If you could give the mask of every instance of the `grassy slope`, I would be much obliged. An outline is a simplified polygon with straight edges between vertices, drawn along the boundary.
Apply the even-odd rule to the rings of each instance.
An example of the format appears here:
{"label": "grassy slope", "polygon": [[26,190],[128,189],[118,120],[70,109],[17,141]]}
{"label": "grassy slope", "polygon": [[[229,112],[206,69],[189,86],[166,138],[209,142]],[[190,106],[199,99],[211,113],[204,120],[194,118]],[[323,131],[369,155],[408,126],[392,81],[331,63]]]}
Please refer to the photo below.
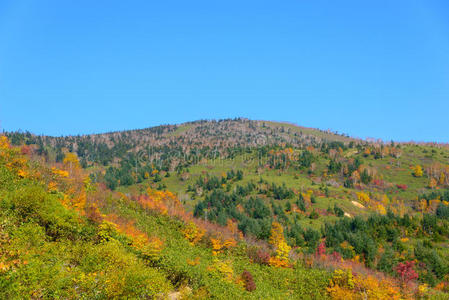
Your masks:
{"label": "grassy slope", "polygon": [[[387,189],[388,198],[398,198],[404,201],[409,212],[414,213],[409,206],[411,200],[415,200],[418,194],[429,191],[426,187],[429,181],[425,176],[418,178],[412,176],[412,167],[419,164],[424,166],[433,162],[446,163],[449,156],[449,150],[441,149],[432,154],[433,147],[425,146],[406,145],[402,147],[403,153],[401,157],[397,159],[390,157],[375,159],[371,156],[365,157],[353,149],[347,150],[343,155],[348,158],[360,157],[367,166],[374,167],[379,175],[383,177],[385,181],[392,184],[393,188]],[[250,181],[257,182],[260,178],[280,185],[285,183],[287,187],[292,188],[298,191],[316,190],[320,187],[303,171],[298,171],[290,168],[282,171],[262,168],[261,173],[257,173],[258,160],[255,153],[236,156],[232,159],[205,161],[193,166],[189,167],[190,175],[188,179],[184,181],[174,174],[167,178],[163,178],[162,183],[166,185],[167,189],[177,193],[183,199],[190,199],[186,192],[187,185],[193,185],[200,176],[206,174],[220,176],[230,170],[244,170],[244,179],[236,184],[243,185]],[[358,201],[356,195],[359,190],[328,186],[330,193],[330,197],[317,197],[317,202],[312,207],[326,210],[336,204],[352,216],[369,214],[369,210],[355,206],[351,201]],[[333,216],[323,216],[317,220],[303,219],[299,222],[306,228],[311,227],[318,229],[327,221],[336,220]],[[321,174],[327,167],[329,160],[318,156],[315,174]],[[186,209],[191,210],[198,200],[204,198],[201,196],[184,202]],[[395,188],[395,184],[405,184],[409,187],[405,192]],[[292,202],[296,199],[277,201],[283,205],[288,201]],[[134,188],[132,187],[120,187],[123,192]],[[372,192],[383,193],[379,190],[371,188]]]}
{"label": "grassy slope", "polygon": [[336,134],[324,131],[319,130],[314,128],[310,128],[282,122],[266,121],[268,122],[262,121],[258,121],[264,123],[268,125],[276,127],[283,127],[286,129],[290,129],[292,133],[298,133],[302,132],[302,133],[314,136],[328,140],[333,141],[349,142],[355,140],[355,139],[349,137]]}
{"label": "grassy slope", "polygon": [[[11,150],[0,150],[0,250],[2,254],[0,261],[0,297],[6,299],[46,298],[95,298],[100,299],[116,297],[122,298],[159,297],[173,292],[175,288],[189,287],[193,290],[189,297],[223,299],[237,298],[268,299],[326,298],[326,287],[328,283],[329,273],[315,269],[305,269],[299,265],[294,268],[277,268],[250,263],[245,250],[247,246],[243,243],[225,255],[213,256],[206,239],[201,245],[192,245],[183,237],[182,230],[185,226],[183,222],[168,216],[144,210],[135,202],[111,193],[98,203],[104,216],[113,215],[121,220],[135,223],[135,227],[150,236],[156,236],[164,241],[164,247],[158,259],[148,261],[133,246],[133,240],[125,234],[112,230],[104,232],[103,223],[92,223],[76,210],[63,205],[70,187],[64,186],[77,178],[58,181],[59,191],[49,191],[48,184],[53,175],[47,167],[36,165],[33,169],[26,161],[10,167],[11,157],[5,154]],[[251,293],[235,282],[244,269],[253,274],[257,289]],[[232,270],[231,280],[227,281],[221,272],[209,270],[221,262],[226,263]],[[188,263],[199,259],[199,264],[195,266]],[[11,152],[12,157],[21,157],[16,153]],[[20,175],[20,170],[25,170],[26,175]]]}

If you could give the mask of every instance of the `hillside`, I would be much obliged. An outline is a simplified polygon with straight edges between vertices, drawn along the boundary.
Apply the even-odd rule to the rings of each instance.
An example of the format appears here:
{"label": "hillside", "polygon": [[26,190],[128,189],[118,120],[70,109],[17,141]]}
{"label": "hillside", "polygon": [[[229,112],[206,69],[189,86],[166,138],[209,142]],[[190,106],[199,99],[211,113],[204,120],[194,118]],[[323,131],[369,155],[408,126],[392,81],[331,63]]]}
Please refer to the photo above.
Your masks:
{"label": "hillside", "polygon": [[319,270],[307,270],[299,266],[292,268],[281,268],[251,262],[245,252],[260,249],[255,245],[250,249],[231,225],[226,228],[219,228],[203,222],[197,222],[183,210],[175,196],[169,192],[161,192],[150,189],[136,201],[121,193],[113,193],[91,183],[74,159],[57,168],[45,165],[22,154],[22,149],[10,147],[7,140],[1,137],[0,152],[1,256],[0,267],[0,297],[4,299],[105,298],[166,298],[177,299],[182,297],[228,299],[233,297],[258,299],[266,297],[274,299],[296,298],[293,295],[325,296],[330,272]]}
{"label": "hillside", "polygon": [[[199,121],[175,125],[165,125],[146,129],[81,136],[56,137],[36,136],[29,133],[6,133],[12,144],[40,173],[65,171],[68,177],[59,182],[48,174],[46,183],[24,174],[4,175],[12,180],[2,193],[9,193],[35,179],[43,184],[46,195],[68,212],[79,215],[76,220],[87,235],[82,237],[57,236],[64,245],[80,239],[96,247],[105,247],[102,237],[107,226],[107,246],[110,241],[139,266],[150,269],[163,284],[152,295],[163,295],[189,293],[188,297],[211,298],[217,297],[262,298],[272,299],[329,297],[337,299],[349,295],[358,297],[369,290],[372,299],[403,297],[444,297],[449,288],[449,226],[449,148],[445,145],[368,142],[329,132],[282,123],[236,119],[215,121]],[[19,210],[8,213],[7,218],[36,222],[43,228],[48,240],[55,242],[40,214],[51,217],[53,209],[34,213],[39,219],[31,220]],[[251,274],[257,289],[250,291],[247,284],[247,273]],[[67,201],[67,197],[83,198],[82,205]],[[100,272],[90,266],[82,271],[85,275]],[[62,252],[55,254],[63,265],[66,258]],[[9,162],[3,159],[7,170]]]}

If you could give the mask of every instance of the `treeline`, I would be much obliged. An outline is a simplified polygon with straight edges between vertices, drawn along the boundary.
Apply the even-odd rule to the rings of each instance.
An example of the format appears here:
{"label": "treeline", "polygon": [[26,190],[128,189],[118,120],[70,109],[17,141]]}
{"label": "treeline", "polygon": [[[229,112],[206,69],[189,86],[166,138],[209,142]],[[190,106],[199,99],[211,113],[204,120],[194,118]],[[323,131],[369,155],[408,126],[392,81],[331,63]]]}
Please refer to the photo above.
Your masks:
{"label": "treeline", "polygon": [[[385,216],[377,214],[372,215],[365,219],[359,216],[352,219],[343,217],[334,224],[326,224],[322,233],[325,240],[326,246],[341,254],[343,258],[362,260],[366,266],[377,269],[386,273],[393,274],[395,266],[401,262],[418,260],[417,269],[420,280],[432,285],[437,284],[445,275],[449,274],[449,267],[447,259],[437,247],[439,242],[447,241],[449,237],[449,223],[447,219],[443,219],[434,214],[424,214],[423,217],[405,215],[401,217],[389,212]],[[416,241],[415,246],[411,248],[404,243],[412,239]]]}
{"label": "treeline", "polygon": [[[386,215],[374,214],[367,217],[357,216],[353,218],[344,217],[344,211],[337,205],[328,209],[328,213],[339,217],[335,223],[327,223],[320,231],[301,226],[301,218],[314,218],[315,209],[308,216],[304,213],[306,209],[306,203],[302,192],[292,201],[288,201],[285,205],[277,200],[283,199],[294,198],[294,194],[282,185],[268,184],[263,180],[256,184],[251,182],[244,185],[238,185],[231,191],[226,191],[218,185],[207,193],[204,200],[198,202],[194,209],[194,216],[224,225],[230,220],[237,222],[239,228],[244,234],[267,240],[270,234],[272,224],[275,220],[283,224],[285,237],[289,245],[308,253],[314,253],[321,241],[325,241],[328,253],[336,253],[345,259],[363,262],[368,267],[393,275],[395,274],[395,266],[401,263],[417,260],[416,270],[420,280],[433,286],[439,283],[449,272],[448,259],[438,244],[449,241],[449,206],[442,201],[434,213],[411,216],[406,214],[402,217],[389,211]],[[448,200],[449,192],[442,192],[437,195],[444,201]],[[291,202],[293,202],[302,213],[293,212]],[[279,197],[275,197],[272,191],[283,191]],[[423,196],[433,199],[435,194]]]}
{"label": "treeline", "polygon": [[[304,149],[309,146],[326,151],[337,147],[346,149],[346,143],[330,141],[327,139],[341,139],[341,136],[330,134],[325,138],[318,138],[317,136],[281,126],[268,126],[264,123],[239,118],[214,121],[204,120],[179,125],[164,125],[138,130],[121,131],[99,134],[57,137],[34,135],[29,132],[5,132],[13,145],[32,145],[37,154],[42,156],[51,162],[61,162],[67,152],[76,153],[83,168],[99,166],[110,167],[106,178],[108,186],[113,187],[141,182],[149,168],[169,172],[175,171],[178,175],[188,171],[189,166],[194,165],[205,159],[231,159],[243,154],[259,154],[259,158],[270,160],[270,164],[276,164],[273,168],[284,168],[290,166],[291,157],[284,149]],[[313,159],[313,155],[305,150],[298,160],[294,159],[293,167],[309,167]],[[268,152],[278,150],[283,152],[280,161]],[[96,180],[102,180],[103,176],[96,176]],[[355,142],[350,142],[351,148]]]}

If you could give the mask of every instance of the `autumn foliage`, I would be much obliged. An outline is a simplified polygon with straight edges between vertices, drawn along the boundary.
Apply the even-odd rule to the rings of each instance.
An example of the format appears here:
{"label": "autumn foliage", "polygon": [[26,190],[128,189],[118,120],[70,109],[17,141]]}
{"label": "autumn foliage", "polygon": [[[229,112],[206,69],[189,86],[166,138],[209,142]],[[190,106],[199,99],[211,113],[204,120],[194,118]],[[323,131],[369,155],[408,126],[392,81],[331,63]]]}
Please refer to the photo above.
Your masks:
{"label": "autumn foliage", "polygon": [[395,270],[397,275],[400,279],[402,284],[406,285],[410,281],[418,279],[418,273],[414,270],[415,262],[413,261],[405,261],[407,262],[399,263],[395,268]]}
{"label": "autumn foliage", "polygon": [[415,165],[417,166],[413,167],[413,175],[416,177],[422,177],[423,175],[423,170],[421,166],[419,165]]}
{"label": "autumn foliage", "polygon": [[189,222],[185,227],[183,230],[184,237],[192,244],[190,245],[194,245],[200,241],[204,235],[205,231],[201,228],[198,227],[195,223],[191,222]]}
{"label": "autumn foliage", "polygon": [[244,270],[241,276],[244,283],[245,289],[250,292],[254,291],[256,289],[256,285],[253,278],[252,274],[249,271],[245,270]]}
{"label": "autumn foliage", "polygon": [[289,254],[291,247],[286,243],[285,238],[283,232],[283,228],[281,224],[277,222],[273,222],[269,242],[275,249],[276,255],[272,257],[270,257],[269,262],[270,265],[280,267],[287,267],[289,264]]}
{"label": "autumn foliage", "polygon": [[356,275],[355,277],[350,269],[338,269],[334,271],[333,276],[329,283],[329,286],[327,290],[332,299],[339,299],[343,300],[352,299],[402,299],[402,296],[398,287],[395,286],[386,280],[379,280],[372,276]]}

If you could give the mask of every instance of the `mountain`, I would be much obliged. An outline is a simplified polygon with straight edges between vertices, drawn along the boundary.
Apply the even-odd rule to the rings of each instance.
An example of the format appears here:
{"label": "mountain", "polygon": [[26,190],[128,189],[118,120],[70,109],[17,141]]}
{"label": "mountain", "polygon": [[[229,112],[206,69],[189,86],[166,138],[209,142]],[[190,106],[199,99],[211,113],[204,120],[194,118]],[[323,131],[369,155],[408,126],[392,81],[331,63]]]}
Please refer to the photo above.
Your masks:
{"label": "mountain", "polygon": [[[111,228],[113,238],[147,267],[160,270],[167,285],[165,290],[155,294],[188,293],[192,297],[207,298],[220,297],[221,290],[226,297],[278,298],[359,297],[369,289],[373,299],[420,297],[442,297],[449,288],[449,247],[449,146],[440,144],[388,143],[361,140],[330,132],[284,123],[241,119],[206,120],[174,125],[164,125],[145,129],[78,136],[53,137],[17,132],[5,133],[17,155],[25,155],[30,166],[35,164],[67,176],[60,182],[45,181],[48,193],[60,195],[61,206],[86,218],[91,234],[86,239],[96,246],[103,227]],[[83,205],[67,199],[84,198]],[[29,180],[17,172],[18,182]],[[86,196],[78,195],[80,189],[85,190]],[[280,280],[270,283],[271,275]],[[20,213],[13,218],[25,218]],[[5,167],[12,163],[4,160]]]}
{"label": "mountain", "polygon": [[23,143],[30,144],[36,144],[40,146],[40,153],[46,153],[51,147],[57,150],[55,160],[62,161],[60,149],[65,148],[77,153],[78,156],[87,160],[106,164],[110,162],[116,157],[130,151],[136,152],[141,151],[148,152],[148,148],[156,153],[165,153],[170,150],[188,153],[195,151],[209,153],[216,150],[222,154],[231,149],[239,148],[286,144],[296,147],[308,145],[314,145],[326,142],[349,142],[355,140],[343,135],[339,135],[331,132],[297,126],[292,124],[262,121],[256,121],[240,118],[239,119],[213,120],[203,120],[175,125],[164,125],[142,129],[76,136],[55,137],[47,136],[36,136],[29,133],[7,133],[13,144],[18,145]]}

